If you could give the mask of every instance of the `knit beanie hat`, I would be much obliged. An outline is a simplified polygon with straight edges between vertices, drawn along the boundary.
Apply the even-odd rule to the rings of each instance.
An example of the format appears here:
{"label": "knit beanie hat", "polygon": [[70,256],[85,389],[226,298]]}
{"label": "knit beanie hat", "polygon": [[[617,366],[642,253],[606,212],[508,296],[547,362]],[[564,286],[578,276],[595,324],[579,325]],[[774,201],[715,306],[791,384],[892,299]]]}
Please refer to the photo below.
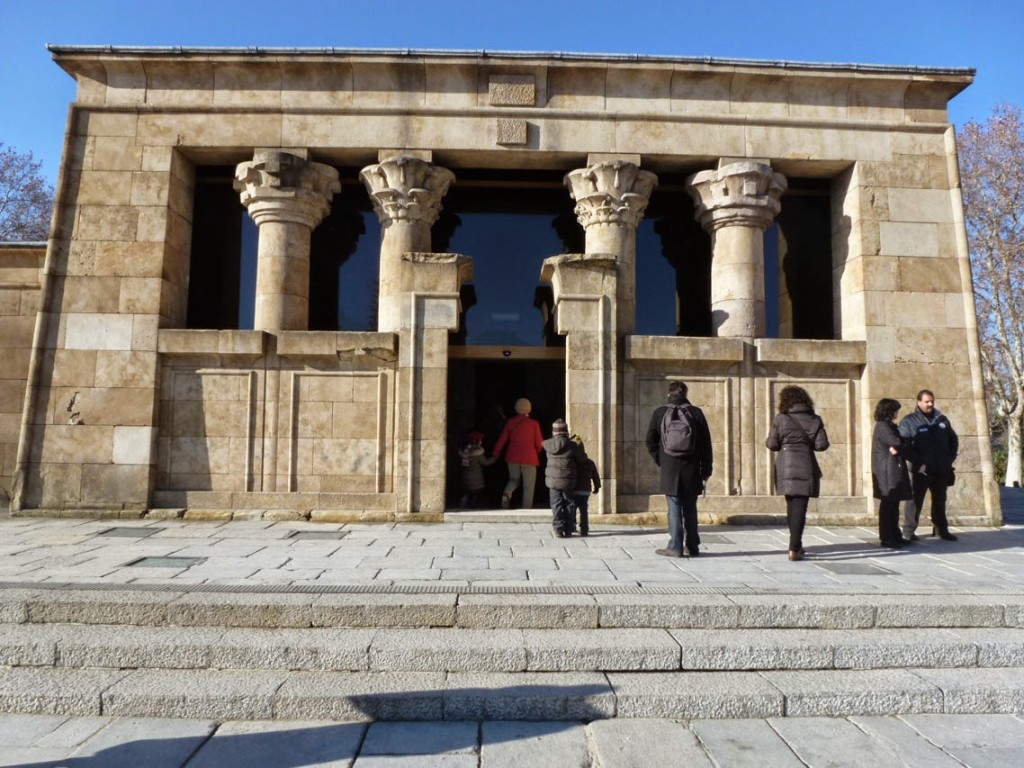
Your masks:
{"label": "knit beanie hat", "polygon": [[567,424],[564,419],[558,419],[553,423],[552,427],[552,431],[553,435],[561,434],[568,435],[568,428]]}
{"label": "knit beanie hat", "polygon": [[514,408],[517,414],[527,414],[531,412],[532,408],[531,402],[525,398],[520,398],[515,403]]}

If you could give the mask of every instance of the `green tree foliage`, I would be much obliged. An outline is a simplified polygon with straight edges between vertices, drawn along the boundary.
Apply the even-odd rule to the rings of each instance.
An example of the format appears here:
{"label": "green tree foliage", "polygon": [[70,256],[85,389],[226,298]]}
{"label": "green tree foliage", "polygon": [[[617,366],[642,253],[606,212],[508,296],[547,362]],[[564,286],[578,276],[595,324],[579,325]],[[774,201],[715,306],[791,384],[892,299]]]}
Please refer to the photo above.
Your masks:
{"label": "green tree foliage", "polygon": [[1001,104],[984,123],[968,122],[958,140],[961,180],[977,310],[985,386],[993,428],[1005,434],[1007,454],[1005,484],[1024,483],[1022,472],[1022,427],[1024,423],[1024,118],[1019,107]]}
{"label": "green tree foliage", "polygon": [[41,163],[34,160],[31,152],[22,153],[13,148],[6,148],[0,141],[0,242],[21,241],[42,241],[47,239],[54,198],[53,187],[47,183],[41,173]]}

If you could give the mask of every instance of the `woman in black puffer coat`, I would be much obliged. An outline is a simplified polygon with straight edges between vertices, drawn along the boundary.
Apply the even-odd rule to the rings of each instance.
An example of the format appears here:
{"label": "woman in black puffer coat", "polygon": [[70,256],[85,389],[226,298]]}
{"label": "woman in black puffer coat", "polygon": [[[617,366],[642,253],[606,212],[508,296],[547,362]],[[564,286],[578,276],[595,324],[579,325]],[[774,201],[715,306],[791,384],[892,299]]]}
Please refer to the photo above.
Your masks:
{"label": "woman in black puffer coat", "polygon": [[787,519],[789,530],[789,560],[796,561],[803,559],[802,533],[804,529],[809,498],[819,496],[821,472],[814,453],[826,450],[829,446],[829,440],[821,418],[814,413],[813,401],[805,390],[797,386],[786,386],[779,393],[779,412],[773,420],[766,445],[770,450],[778,452],[775,462],[775,478],[776,492],[785,496],[787,503]]}
{"label": "woman in black puffer coat", "polygon": [[898,549],[910,543],[902,537],[899,524],[900,501],[912,499],[912,489],[906,459],[913,458],[909,446],[904,445],[894,419],[901,407],[899,401],[883,397],[878,403],[874,412],[875,424],[873,434],[871,462],[874,498],[879,499],[879,534],[881,547]]}

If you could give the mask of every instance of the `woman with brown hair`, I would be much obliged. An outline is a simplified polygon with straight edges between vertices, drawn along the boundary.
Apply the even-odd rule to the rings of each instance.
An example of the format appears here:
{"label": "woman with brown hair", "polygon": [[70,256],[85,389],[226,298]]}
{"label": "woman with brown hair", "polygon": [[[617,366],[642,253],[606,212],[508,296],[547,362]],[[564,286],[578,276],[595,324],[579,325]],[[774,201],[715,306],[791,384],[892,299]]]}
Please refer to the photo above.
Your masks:
{"label": "woman with brown hair", "polygon": [[819,496],[821,472],[814,453],[826,450],[829,446],[829,440],[821,418],[815,414],[813,401],[805,390],[797,386],[786,386],[779,391],[778,413],[773,420],[765,446],[778,453],[775,462],[775,491],[785,496],[787,504],[787,519],[789,530],[789,561],[802,561],[804,554],[802,539],[809,498]]}

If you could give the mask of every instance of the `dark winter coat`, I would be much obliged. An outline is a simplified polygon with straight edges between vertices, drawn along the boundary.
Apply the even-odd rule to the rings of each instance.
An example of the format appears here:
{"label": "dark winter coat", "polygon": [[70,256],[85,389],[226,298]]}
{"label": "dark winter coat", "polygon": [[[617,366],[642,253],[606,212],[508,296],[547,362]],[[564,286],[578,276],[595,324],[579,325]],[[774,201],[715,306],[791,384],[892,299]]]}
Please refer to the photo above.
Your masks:
{"label": "dark winter coat", "polygon": [[[897,427],[892,421],[884,420],[875,422],[873,433],[871,463],[874,499],[888,498],[902,501],[912,499],[912,491],[910,479],[906,464],[906,452]],[[895,448],[898,452],[895,456],[890,452],[889,448]]]}
{"label": "dark winter coat", "polygon": [[547,462],[545,470],[545,483],[548,488],[558,490],[570,492],[576,488],[578,474],[581,466],[586,462],[587,458],[583,449],[566,434],[556,434],[550,439],[543,441],[543,447],[547,454]]}
{"label": "dark winter coat", "polygon": [[482,445],[470,443],[457,450],[461,463],[461,487],[464,492],[476,492],[485,489],[483,466],[488,466],[497,461],[495,457],[486,457]]}
{"label": "dark winter coat", "polygon": [[959,440],[947,417],[935,409],[931,420],[917,408],[901,420],[899,430],[901,437],[911,445],[911,469],[915,474],[920,466],[925,465],[928,476],[949,476],[958,453]]}
{"label": "dark winter coat", "polygon": [[792,407],[789,412],[775,415],[765,446],[777,453],[775,464],[775,474],[776,492],[781,495],[815,497],[819,496],[821,472],[814,453],[826,450],[830,445],[822,420],[807,405],[800,403]]}
{"label": "dark winter coat", "polygon": [[596,464],[592,459],[586,456],[584,464],[578,468],[577,482],[574,492],[580,494],[584,494],[597,493],[601,487],[601,482]]}
{"label": "dark winter coat", "polygon": [[[658,407],[653,411],[646,435],[645,444],[654,461],[660,468],[660,480],[658,493],[673,496],[697,496],[702,492],[705,479],[711,477],[713,470],[713,453],[710,432],[705,416],[701,410],[682,398],[670,398],[668,405]],[[692,420],[696,439],[696,449],[693,456],[679,457],[665,453],[661,444],[661,426],[664,415],[670,405],[685,405]]]}

